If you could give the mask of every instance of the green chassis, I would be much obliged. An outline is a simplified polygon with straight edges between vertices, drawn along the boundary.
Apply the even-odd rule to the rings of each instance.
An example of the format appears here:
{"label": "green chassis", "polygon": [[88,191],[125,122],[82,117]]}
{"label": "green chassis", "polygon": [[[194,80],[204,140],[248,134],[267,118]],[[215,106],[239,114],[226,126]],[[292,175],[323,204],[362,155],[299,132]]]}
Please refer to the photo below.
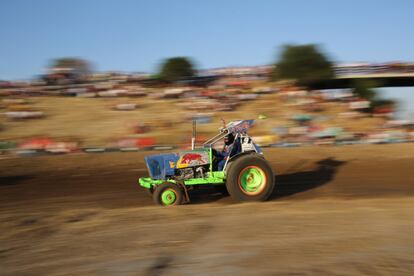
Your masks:
{"label": "green chassis", "polygon": [[[211,170],[207,173],[207,177],[203,178],[195,178],[184,180],[183,183],[185,185],[191,185],[210,184],[217,185],[224,184],[225,182],[225,172],[223,171],[212,171],[212,150],[210,147],[209,152],[210,166],[209,170]],[[142,177],[144,178],[139,178],[139,185],[145,188],[150,189],[155,185],[159,185],[165,182],[176,183],[176,181],[171,179],[161,180],[156,180],[149,177]]]}

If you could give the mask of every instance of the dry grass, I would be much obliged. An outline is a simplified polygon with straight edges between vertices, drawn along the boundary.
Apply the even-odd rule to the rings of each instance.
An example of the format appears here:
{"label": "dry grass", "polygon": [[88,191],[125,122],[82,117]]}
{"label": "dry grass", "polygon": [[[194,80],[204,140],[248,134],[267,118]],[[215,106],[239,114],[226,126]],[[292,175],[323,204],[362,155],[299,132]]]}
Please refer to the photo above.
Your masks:
{"label": "dry grass", "polygon": [[[1,139],[18,139],[36,136],[47,136],[58,139],[75,139],[83,141],[85,145],[104,145],[115,139],[123,137],[133,137],[152,136],[156,138],[158,144],[169,144],[181,142],[191,136],[191,124],[186,117],[187,112],[176,105],[177,100],[156,100],[149,98],[87,98],[65,97],[34,97],[30,99],[32,109],[43,111],[47,119],[37,119],[22,121],[10,121],[4,117],[0,117],[0,123],[3,127],[1,134]],[[224,118],[227,121],[238,119],[255,119],[262,113],[267,116],[267,120],[258,120],[251,132],[252,135],[269,135],[272,128],[276,126],[292,124],[288,117],[296,113],[305,113],[296,107],[283,105],[280,95],[276,94],[262,95],[257,101],[245,102],[234,112],[217,112],[211,124],[198,126],[198,130],[206,135],[214,134],[222,124],[220,118]],[[365,118],[356,120],[339,118],[338,113],[346,111],[346,107],[334,103],[324,104],[324,111],[316,115],[322,115],[327,116],[327,121],[317,123],[323,126],[341,126],[352,131],[368,130],[377,126],[381,119]],[[144,134],[133,134],[133,126],[138,123],[145,123],[159,126],[152,128],[151,132]],[[111,108],[118,103],[135,103],[140,106],[135,110],[129,111],[116,111]],[[160,126],[163,122],[174,122],[170,127]]]}

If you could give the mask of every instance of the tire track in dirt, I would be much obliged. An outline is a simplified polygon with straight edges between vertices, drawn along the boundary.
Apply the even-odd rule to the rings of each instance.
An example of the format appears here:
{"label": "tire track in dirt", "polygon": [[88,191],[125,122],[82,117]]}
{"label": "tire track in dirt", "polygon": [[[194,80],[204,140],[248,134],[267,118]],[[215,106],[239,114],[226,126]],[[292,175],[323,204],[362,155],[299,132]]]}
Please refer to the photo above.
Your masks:
{"label": "tire track in dirt", "polygon": [[[48,156],[40,158],[1,160],[0,164],[4,169],[0,174],[0,207],[45,208],[97,207],[108,208],[139,207],[153,204],[151,197],[137,183],[138,178],[146,175],[146,168],[142,161],[142,154],[129,155],[124,153],[119,155],[103,154],[93,159],[86,155],[64,156]],[[401,159],[393,158],[368,161],[355,159],[339,160],[332,157],[307,159],[304,163],[297,158],[292,161],[269,159],[277,174],[276,179],[276,189],[270,200],[301,200],[310,198],[331,197],[351,198],[362,197],[382,197],[414,195],[414,186],[412,180],[414,175],[411,166],[414,161],[414,157]],[[228,197],[224,197],[208,186],[199,190],[191,191],[192,204],[205,204],[213,202],[228,204],[234,202]]]}

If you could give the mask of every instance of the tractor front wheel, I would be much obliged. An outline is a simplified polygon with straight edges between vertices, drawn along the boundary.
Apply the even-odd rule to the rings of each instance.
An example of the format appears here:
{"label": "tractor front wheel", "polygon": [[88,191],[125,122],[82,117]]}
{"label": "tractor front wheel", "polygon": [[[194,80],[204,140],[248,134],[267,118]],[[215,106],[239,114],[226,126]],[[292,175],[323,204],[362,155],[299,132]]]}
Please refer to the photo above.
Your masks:
{"label": "tractor front wheel", "polygon": [[166,182],[161,184],[157,187],[156,188],[153,193],[153,199],[155,203],[159,205],[166,206],[178,205],[182,204],[184,196],[182,189],[177,185],[173,183]]}

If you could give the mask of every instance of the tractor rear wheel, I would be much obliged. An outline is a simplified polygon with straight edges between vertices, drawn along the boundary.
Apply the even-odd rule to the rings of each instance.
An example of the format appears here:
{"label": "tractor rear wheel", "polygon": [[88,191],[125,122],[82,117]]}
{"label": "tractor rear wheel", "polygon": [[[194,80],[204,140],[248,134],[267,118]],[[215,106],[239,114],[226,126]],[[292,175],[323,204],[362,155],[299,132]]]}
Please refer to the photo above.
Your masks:
{"label": "tractor rear wheel", "polygon": [[266,160],[257,154],[247,154],[236,159],[230,163],[227,171],[226,182],[226,186],[229,193],[232,198],[238,201],[266,201],[271,195],[275,185],[273,172]]}
{"label": "tractor rear wheel", "polygon": [[156,187],[156,188],[153,193],[153,199],[155,203],[159,205],[166,206],[178,205],[182,204],[184,196],[182,189],[177,185],[173,183],[167,182],[165,182]]}

